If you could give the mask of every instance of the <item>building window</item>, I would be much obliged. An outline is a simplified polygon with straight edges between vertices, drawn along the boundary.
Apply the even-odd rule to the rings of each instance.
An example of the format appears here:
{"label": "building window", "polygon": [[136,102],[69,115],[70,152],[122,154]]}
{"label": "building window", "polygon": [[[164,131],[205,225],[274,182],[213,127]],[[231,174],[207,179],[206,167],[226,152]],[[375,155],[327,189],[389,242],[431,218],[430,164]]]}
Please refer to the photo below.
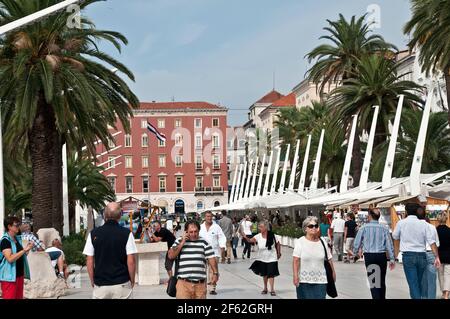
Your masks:
{"label": "building window", "polygon": [[141,120],[141,128],[146,129],[147,127],[147,120]]}
{"label": "building window", "polygon": [[159,177],[159,192],[163,193],[166,192],[166,177]]}
{"label": "building window", "polygon": [[228,149],[232,149],[233,147],[233,140],[228,140],[227,143],[227,147]]}
{"label": "building window", "polygon": [[108,167],[115,167],[115,156],[108,156]]}
{"label": "building window", "polygon": [[165,140],[159,140],[158,138],[158,147],[165,147],[166,145],[166,144]]}
{"label": "building window", "polygon": [[175,160],[175,164],[177,168],[183,167],[182,166],[182,156],[180,155],[176,155]]}
{"label": "building window", "polygon": [[115,148],[116,146],[115,142],[114,137],[112,139],[108,138],[108,147],[111,149]]}
{"label": "building window", "polygon": [[158,119],[157,124],[159,129],[160,128],[165,128],[165,120],[163,119]]}
{"label": "building window", "polygon": [[218,135],[214,135],[212,136],[213,142],[213,148],[219,148],[220,146],[219,141],[219,137]]}
{"label": "building window", "polygon": [[195,128],[202,128],[202,119],[198,118],[196,118],[195,121]]}
{"label": "building window", "polygon": [[144,193],[148,193],[149,191],[149,177],[147,176],[143,176],[142,179],[142,190]]}
{"label": "building window", "polygon": [[200,135],[196,135],[195,140],[195,148],[198,149],[202,149],[202,136]]}
{"label": "building window", "polygon": [[242,155],[240,156],[239,157],[239,164],[244,164],[245,158],[245,157],[246,156]]}
{"label": "building window", "polygon": [[204,206],[202,201],[198,201],[197,204],[197,210],[202,210]]}
{"label": "building window", "polygon": [[213,187],[218,187],[222,186],[220,184],[220,176],[213,176]]}
{"label": "building window", "polygon": [[227,156],[227,164],[230,164],[231,162],[231,156]]}
{"label": "building window", "polygon": [[116,177],[109,177],[107,178],[112,190],[115,192],[116,192]]}
{"label": "building window", "polygon": [[182,124],[181,119],[175,119],[175,127],[177,128],[181,127],[181,122]]}
{"label": "building window", "polygon": [[125,168],[132,168],[132,156],[125,156]]}
{"label": "building window", "polygon": [[131,176],[126,176],[125,181],[126,179],[126,193],[132,193],[133,191],[133,177]]}
{"label": "building window", "polygon": [[166,166],[166,155],[159,155],[159,168],[165,168]]}
{"label": "building window", "polygon": [[220,159],[219,155],[213,155],[213,168],[216,169],[220,169]]}
{"label": "building window", "polygon": [[203,188],[203,176],[197,176],[196,179],[196,188]]}
{"label": "building window", "polygon": [[245,146],[246,142],[244,138],[243,140],[239,140],[239,149],[245,149]]}
{"label": "building window", "polygon": [[176,134],[175,137],[175,146],[182,146],[183,144],[183,138],[181,134]]}
{"label": "building window", "polygon": [[214,207],[219,207],[220,206],[220,202],[219,201],[215,201],[214,203]]}
{"label": "building window", "polygon": [[203,168],[202,161],[202,155],[196,155],[195,159],[195,163],[196,169],[201,169]]}
{"label": "building window", "polygon": [[126,134],[125,137],[125,147],[132,147],[132,138],[130,134]]}
{"label": "building window", "polygon": [[177,176],[176,179],[176,192],[182,192],[183,190],[183,178],[181,176]]}
{"label": "building window", "polygon": [[147,134],[143,134],[142,136],[142,140],[141,141],[142,147],[148,147],[148,136]]}
{"label": "building window", "polygon": [[212,121],[212,127],[219,127],[219,119],[217,118],[213,118]]}
{"label": "building window", "polygon": [[149,160],[148,156],[142,156],[142,168],[148,168],[149,166]]}

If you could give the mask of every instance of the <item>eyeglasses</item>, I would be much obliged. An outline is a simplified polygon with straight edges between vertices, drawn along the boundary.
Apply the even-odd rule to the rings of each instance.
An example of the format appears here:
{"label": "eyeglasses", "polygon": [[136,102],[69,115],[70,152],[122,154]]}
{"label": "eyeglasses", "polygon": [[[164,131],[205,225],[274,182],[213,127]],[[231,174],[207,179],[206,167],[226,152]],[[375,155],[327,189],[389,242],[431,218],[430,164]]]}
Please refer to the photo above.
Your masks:
{"label": "eyeglasses", "polygon": [[317,224],[310,224],[306,227],[311,229],[316,228],[316,229],[319,228],[319,225]]}
{"label": "eyeglasses", "polygon": [[22,225],[19,223],[13,223],[12,225],[16,227],[20,227]]}

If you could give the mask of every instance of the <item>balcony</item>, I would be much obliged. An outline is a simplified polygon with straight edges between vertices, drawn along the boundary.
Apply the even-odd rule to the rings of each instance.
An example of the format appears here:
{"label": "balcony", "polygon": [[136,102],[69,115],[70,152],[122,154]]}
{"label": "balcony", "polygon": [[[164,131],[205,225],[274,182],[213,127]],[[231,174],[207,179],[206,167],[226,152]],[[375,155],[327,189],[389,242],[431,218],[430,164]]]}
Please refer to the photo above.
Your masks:
{"label": "balcony", "polygon": [[224,191],[223,187],[196,187],[195,190],[195,196],[199,196],[218,195],[223,195]]}

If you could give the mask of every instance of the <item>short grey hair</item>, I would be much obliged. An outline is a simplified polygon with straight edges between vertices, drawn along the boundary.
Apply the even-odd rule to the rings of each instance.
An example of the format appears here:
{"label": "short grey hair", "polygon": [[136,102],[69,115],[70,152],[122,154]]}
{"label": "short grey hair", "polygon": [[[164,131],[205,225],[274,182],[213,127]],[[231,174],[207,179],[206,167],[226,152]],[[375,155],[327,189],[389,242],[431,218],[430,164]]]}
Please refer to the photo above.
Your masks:
{"label": "short grey hair", "polygon": [[261,220],[258,224],[259,225],[263,225],[268,231],[269,229],[269,225],[270,225],[268,221],[266,220]]}
{"label": "short grey hair", "polygon": [[113,220],[118,221],[121,217],[121,208],[120,204],[115,202],[110,202],[106,207],[104,213],[105,220]]}
{"label": "short grey hair", "polygon": [[306,229],[308,225],[312,222],[316,222],[314,223],[319,224],[318,219],[317,217],[313,216],[309,216],[307,217],[306,217],[302,224],[302,228],[305,233],[306,231]]}

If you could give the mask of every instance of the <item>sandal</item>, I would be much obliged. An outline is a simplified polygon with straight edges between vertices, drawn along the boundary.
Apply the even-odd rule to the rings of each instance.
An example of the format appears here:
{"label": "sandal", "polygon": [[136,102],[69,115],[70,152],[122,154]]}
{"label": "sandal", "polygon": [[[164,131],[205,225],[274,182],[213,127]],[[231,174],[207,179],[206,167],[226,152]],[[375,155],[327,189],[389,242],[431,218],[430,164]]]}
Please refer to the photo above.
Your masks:
{"label": "sandal", "polygon": [[272,296],[276,296],[276,295],[275,291],[271,291],[270,294]]}
{"label": "sandal", "polygon": [[261,293],[261,294],[266,295],[268,292],[268,290],[263,290]]}

